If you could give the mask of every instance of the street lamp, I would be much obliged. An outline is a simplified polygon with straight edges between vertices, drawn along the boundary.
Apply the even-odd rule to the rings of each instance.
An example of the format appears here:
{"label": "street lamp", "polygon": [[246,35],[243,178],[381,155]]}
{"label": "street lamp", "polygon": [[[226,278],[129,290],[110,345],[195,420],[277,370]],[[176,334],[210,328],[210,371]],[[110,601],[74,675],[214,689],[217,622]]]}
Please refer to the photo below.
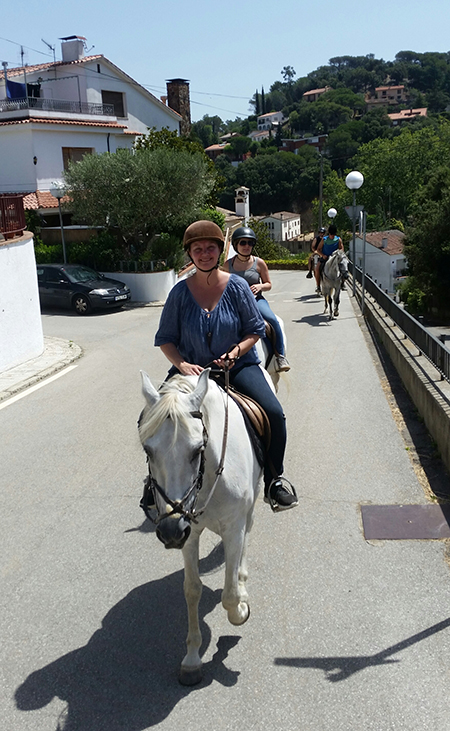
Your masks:
{"label": "street lamp", "polygon": [[353,193],[352,222],[353,226],[352,249],[353,280],[353,297],[356,293],[355,278],[355,244],[356,222],[356,192],[362,185],[364,181],[363,175],[357,171],[351,171],[346,177],[345,181],[346,185]]}
{"label": "street lamp", "polygon": [[66,264],[67,262],[65,242],[64,235],[63,221],[61,207],[61,199],[67,194],[64,188],[56,183],[55,183],[53,188],[50,189],[51,195],[57,198],[58,202],[60,223],[61,230],[61,234],[63,253],[63,263]]}
{"label": "street lamp", "polygon": [[327,212],[328,217],[333,220],[337,215],[337,210],[334,208],[330,208]]}

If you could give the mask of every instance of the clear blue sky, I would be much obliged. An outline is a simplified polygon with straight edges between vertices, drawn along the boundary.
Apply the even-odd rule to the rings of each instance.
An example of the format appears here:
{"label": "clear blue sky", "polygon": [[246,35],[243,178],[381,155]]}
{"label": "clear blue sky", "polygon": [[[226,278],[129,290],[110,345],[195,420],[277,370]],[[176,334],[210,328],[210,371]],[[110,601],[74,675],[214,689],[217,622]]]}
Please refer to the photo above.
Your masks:
{"label": "clear blue sky", "polygon": [[14,0],[3,4],[0,16],[0,61],[8,61],[10,66],[20,65],[20,48],[9,41],[24,45],[26,63],[40,63],[53,59],[42,38],[56,47],[56,58],[60,59],[60,36],[76,35],[86,36],[89,52],[102,54],[158,96],[165,93],[165,79],[180,77],[190,79],[192,120],[196,121],[205,114],[218,115],[224,120],[250,114],[248,101],[263,84],[266,92],[274,81],[281,78],[281,69],[287,65],[293,66],[297,77],[304,76],[336,55],[365,55],[372,52],[377,58],[391,61],[399,50],[447,52],[450,48],[448,30],[449,0],[378,0],[323,0],[307,3],[297,0],[242,2],[236,0],[220,3],[203,0],[61,0]]}

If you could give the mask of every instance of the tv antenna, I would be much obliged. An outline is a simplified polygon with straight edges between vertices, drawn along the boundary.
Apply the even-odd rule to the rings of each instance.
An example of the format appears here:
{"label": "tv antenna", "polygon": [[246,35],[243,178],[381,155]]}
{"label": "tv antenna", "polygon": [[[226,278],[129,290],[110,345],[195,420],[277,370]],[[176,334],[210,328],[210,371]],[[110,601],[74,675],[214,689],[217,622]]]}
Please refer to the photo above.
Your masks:
{"label": "tv antenna", "polygon": [[41,39],[41,40],[49,49],[53,54],[54,61],[56,64],[55,50],[55,46],[50,44],[42,38]]}

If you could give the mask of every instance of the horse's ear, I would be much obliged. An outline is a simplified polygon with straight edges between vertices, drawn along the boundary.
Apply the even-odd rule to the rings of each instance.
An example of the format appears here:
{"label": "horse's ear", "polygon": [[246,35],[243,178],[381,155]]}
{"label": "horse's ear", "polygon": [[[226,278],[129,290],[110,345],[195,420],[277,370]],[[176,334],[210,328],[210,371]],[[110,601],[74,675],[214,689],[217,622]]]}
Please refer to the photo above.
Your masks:
{"label": "horse's ear", "polygon": [[207,392],[209,384],[209,375],[211,369],[207,368],[200,374],[197,385],[191,396],[191,400],[193,408],[191,409],[194,411],[200,410],[200,407]]}
{"label": "horse's ear", "polygon": [[141,370],[142,387],[142,391],[145,398],[148,404],[152,407],[160,398],[160,394],[156,390],[153,385],[147,373]]}

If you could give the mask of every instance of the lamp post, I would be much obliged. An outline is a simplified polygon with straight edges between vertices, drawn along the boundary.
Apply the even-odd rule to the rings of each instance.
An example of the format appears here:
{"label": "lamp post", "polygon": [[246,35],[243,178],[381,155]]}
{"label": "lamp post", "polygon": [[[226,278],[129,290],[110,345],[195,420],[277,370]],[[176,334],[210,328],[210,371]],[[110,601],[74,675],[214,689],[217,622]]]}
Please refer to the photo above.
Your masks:
{"label": "lamp post", "polygon": [[60,220],[61,234],[63,253],[63,263],[66,264],[67,262],[65,242],[64,235],[63,221],[61,207],[61,199],[66,195],[64,188],[60,186],[56,186],[49,190],[51,194],[58,200],[59,216]]}
{"label": "lamp post", "polygon": [[353,224],[352,251],[353,277],[353,297],[356,293],[355,278],[355,244],[356,222],[356,192],[362,185],[364,181],[363,175],[357,171],[351,171],[346,177],[345,181],[346,185],[353,193],[352,226]]}

